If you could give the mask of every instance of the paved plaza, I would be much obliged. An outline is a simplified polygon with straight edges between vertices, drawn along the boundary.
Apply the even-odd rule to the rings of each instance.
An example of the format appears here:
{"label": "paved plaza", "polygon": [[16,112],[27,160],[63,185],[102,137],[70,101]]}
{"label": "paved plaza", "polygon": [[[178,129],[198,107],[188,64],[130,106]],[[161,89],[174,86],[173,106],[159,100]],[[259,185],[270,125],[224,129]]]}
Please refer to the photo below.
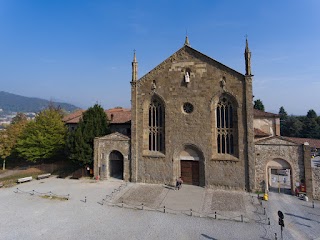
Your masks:
{"label": "paved plaza", "polygon": [[[256,197],[247,193],[235,191],[215,191],[194,186],[183,185],[182,190],[176,191],[169,186],[159,185],[126,183],[117,180],[97,181],[86,179],[76,180],[52,178],[41,180],[36,180],[9,188],[0,189],[0,234],[0,239],[155,239],[274,239],[274,234],[280,232],[268,201],[261,206]],[[284,239],[296,239],[291,231],[284,231]],[[313,221],[313,225],[308,225],[312,230],[313,237],[319,234],[314,228],[319,222]],[[312,214],[320,214],[319,207]],[[272,223],[268,226],[268,216]],[[304,226],[301,225],[299,231],[303,231]],[[267,210],[264,215],[264,206]],[[165,206],[165,214],[163,210]]]}

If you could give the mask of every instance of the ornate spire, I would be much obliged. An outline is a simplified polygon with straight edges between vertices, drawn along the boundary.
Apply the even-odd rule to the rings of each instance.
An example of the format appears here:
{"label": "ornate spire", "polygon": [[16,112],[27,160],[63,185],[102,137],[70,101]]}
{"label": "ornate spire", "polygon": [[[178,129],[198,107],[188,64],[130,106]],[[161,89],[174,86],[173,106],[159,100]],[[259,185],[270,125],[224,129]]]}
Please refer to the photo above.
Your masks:
{"label": "ornate spire", "polygon": [[137,81],[138,77],[138,63],[136,57],[136,52],[134,49],[134,55],[132,65],[132,82],[133,82]]}
{"label": "ornate spire", "polygon": [[188,35],[186,35],[185,41],[184,45],[186,45],[190,47],[191,46],[189,42]]}
{"label": "ornate spire", "polygon": [[245,58],[245,63],[246,75],[248,76],[252,76],[251,71],[251,54],[248,44],[247,34],[246,36],[246,41],[245,54],[244,52]]}

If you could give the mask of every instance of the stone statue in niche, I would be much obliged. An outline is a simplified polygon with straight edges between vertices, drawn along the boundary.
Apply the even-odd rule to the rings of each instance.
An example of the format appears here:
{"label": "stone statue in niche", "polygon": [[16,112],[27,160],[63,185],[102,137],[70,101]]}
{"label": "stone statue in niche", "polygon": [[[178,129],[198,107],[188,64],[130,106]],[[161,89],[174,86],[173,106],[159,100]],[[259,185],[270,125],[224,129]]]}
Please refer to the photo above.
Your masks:
{"label": "stone statue in niche", "polygon": [[156,88],[156,82],[154,79],[151,85],[151,89],[153,93],[154,92]]}
{"label": "stone statue in niche", "polygon": [[189,72],[185,72],[185,82],[188,83],[190,82],[190,77]]}
{"label": "stone statue in niche", "polygon": [[227,90],[225,89],[226,87],[226,80],[224,76],[220,82],[220,85],[223,91]]}

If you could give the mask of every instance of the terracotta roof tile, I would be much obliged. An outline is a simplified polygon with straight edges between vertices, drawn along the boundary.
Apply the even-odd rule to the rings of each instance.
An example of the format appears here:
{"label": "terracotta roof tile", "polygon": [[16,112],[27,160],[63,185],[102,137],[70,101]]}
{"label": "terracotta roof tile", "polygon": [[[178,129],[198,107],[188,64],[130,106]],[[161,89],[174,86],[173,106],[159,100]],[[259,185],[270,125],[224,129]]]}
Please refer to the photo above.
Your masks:
{"label": "terracotta roof tile", "polygon": [[282,137],[284,138],[292,141],[293,142],[294,142],[298,144],[305,144],[303,143],[308,142],[310,146],[311,147],[320,148],[320,139],[305,138],[289,137]]}
{"label": "terracotta roof tile", "polygon": [[111,123],[116,124],[127,123],[131,121],[131,109],[118,108],[115,108],[111,109],[105,110],[106,114],[107,114],[108,118],[111,122]]}
{"label": "terracotta roof tile", "polygon": [[259,129],[255,128],[254,129],[254,136],[259,138],[260,137],[266,137],[271,135],[267,133],[266,133]]}
{"label": "terracotta roof tile", "polygon": [[262,110],[253,109],[253,113],[255,118],[264,117],[279,117],[279,115],[277,114],[272,113],[268,112],[260,111]]}
{"label": "terracotta roof tile", "polygon": [[63,120],[64,122],[69,124],[73,123],[77,123],[79,122],[81,117],[82,117],[82,114],[86,111],[84,110],[80,109],[64,117]]}
{"label": "terracotta roof tile", "polygon": [[[111,109],[105,110],[105,114],[106,113],[108,118],[112,124],[118,124],[127,123],[131,121],[131,111],[130,109],[120,108],[115,108]],[[63,118],[63,121],[67,124],[74,124],[79,123],[80,119],[81,119],[82,115],[85,111],[86,110],[77,110],[77,111],[68,115]]]}

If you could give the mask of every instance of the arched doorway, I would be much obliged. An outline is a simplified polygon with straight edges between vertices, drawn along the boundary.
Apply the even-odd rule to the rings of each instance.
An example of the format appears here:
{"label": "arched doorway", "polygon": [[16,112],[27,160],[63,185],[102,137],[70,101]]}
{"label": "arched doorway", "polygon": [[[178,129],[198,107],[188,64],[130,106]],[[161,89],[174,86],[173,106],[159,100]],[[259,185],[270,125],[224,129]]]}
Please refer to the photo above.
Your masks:
{"label": "arched doorway", "polygon": [[109,156],[109,161],[110,177],[121,179],[123,179],[123,155],[118,151],[112,151]]}
{"label": "arched doorway", "polygon": [[197,185],[198,187],[200,184],[200,169],[203,169],[200,165],[200,158],[201,154],[199,153],[197,149],[196,149],[191,146],[187,146],[180,154],[180,161],[181,177],[185,184]]}
{"label": "arched doorway", "polygon": [[274,159],[270,161],[269,161],[267,165],[266,178],[266,186],[267,190],[274,192],[280,193],[291,194],[292,192],[292,170],[290,165],[286,160],[280,159]]}

